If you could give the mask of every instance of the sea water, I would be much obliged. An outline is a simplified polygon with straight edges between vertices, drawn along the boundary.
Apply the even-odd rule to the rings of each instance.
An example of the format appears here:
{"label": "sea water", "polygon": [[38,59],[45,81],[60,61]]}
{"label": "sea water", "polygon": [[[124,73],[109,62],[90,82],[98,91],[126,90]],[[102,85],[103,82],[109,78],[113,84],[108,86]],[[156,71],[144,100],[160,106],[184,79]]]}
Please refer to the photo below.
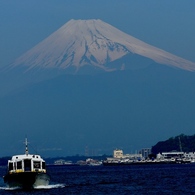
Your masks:
{"label": "sea water", "polygon": [[7,188],[3,182],[2,176],[6,173],[6,167],[0,167],[0,194],[15,194],[26,195],[33,194],[40,195],[44,194],[51,195],[78,194],[123,194],[172,194],[195,194],[195,164],[171,164],[169,165],[141,165],[119,166],[112,166],[107,167],[105,166],[49,166],[47,167],[51,180],[50,185],[45,187],[41,186],[38,188],[28,191],[23,191],[25,190],[15,188],[11,189]]}

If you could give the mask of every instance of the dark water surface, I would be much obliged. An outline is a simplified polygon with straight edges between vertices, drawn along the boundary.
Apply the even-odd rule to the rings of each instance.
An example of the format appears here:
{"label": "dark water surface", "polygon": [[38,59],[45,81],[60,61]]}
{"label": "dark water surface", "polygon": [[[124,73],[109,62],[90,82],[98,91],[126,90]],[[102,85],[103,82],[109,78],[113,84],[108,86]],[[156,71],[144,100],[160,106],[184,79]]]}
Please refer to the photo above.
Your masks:
{"label": "dark water surface", "polygon": [[51,177],[51,181],[49,186],[43,189],[37,189],[29,191],[24,191],[20,189],[9,189],[5,187],[2,177],[5,173],[7,167],[0,167],[0,194],[21,194],[19,195],[34,194],[38,195],[42,194],[53,195],[76,194],[84,194],[82,195],[91,194],[195,194],[195,164],[177,164],[175,165],[142,165],[110,167],[98,166],[91,167],[89,166],[48,166],[48,172]]}

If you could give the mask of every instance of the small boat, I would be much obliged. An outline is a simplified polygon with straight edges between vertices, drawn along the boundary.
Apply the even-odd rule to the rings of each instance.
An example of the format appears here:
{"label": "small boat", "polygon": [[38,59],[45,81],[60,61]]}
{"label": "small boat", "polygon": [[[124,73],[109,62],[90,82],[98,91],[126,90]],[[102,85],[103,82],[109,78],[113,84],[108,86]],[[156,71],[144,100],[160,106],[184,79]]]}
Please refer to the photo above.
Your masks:
{"label": "small boat", "polygon": [[42,159],[40,155],[32,155],[28,153],[28,143],[26,138],[25,143],[26,147],[25,154],[21,155],[14,155],[11,160],[8,160],[8,167],[7,174],[3,177],[4,181],[9,188],[11,188],[16,187],[24,189],[32,189],[41,186],[46,186],[49,184],[50,178],[48,174],[46,172],[46,168],[45,161]]}

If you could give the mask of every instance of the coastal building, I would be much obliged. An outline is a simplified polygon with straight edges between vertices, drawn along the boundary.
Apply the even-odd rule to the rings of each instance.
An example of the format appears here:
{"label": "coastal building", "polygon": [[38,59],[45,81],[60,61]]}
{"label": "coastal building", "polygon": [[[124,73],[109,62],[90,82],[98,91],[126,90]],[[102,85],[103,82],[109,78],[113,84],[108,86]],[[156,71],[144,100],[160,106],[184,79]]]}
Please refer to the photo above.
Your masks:
{"label": "coastal building", "polygon": [[115,149],[113,152],[113,158],[123,158],[123,150],[119,149]]}
{"label": "coastal building", "polygon": [[184,157],[195,161],[195,152],[190,152],[188,153],[184,153]]}
{"label": "coastal building", "polygon": [[61,159],[57,160],[54,162],[54,165],[67,165],[72,164],[72,161],[68,161]]}
{"label": "coastal building", "polygon": [[173,151],[171,152],[164,152],[157,154],[157,159],[184,159],[192,161],[190,162],[195,162],[195,153],[193,152],[181,152]]}
{"label": "coastal building", "polygon": [[151,148],[144,148],[142,149],[141,149],[140,153],[141,153],[143,158],[147,159],[148,157],[151,153]]}
{"label": "coastal building", "polygon": [[157,157],[155,158],[150,159],[149,156],[151,153],[151,149],[149,148],[144,148],[137,154],[123,154],[123,151],[118,149],[113,151],[113,157],[111,158],[107,158],[104,162],[103,160],[103,165],[109,166],[114,165],[119,165],[146,164],[164,164],[171,163],[169,164],[184,163],[195,163],[195,152],[187,152],[189,153],[183,152],[179,152],[175,151],[169,152],[164,152],[157,154]]}
{"label": "coastal building", "polygon": [[125,154],[124,155],[123,150],[119,149],[115,149],[113,152],[113,158],[116,159],[141,159],[142,158],[142,154],[138,153],[140,154]]}
{"label": "coastal building", "polygon": [[157,154],[157,159],[163,159],[178,158],[182,158],[184,156],[184,152],[181,152],[174,151],[170,152],[164,152]]}

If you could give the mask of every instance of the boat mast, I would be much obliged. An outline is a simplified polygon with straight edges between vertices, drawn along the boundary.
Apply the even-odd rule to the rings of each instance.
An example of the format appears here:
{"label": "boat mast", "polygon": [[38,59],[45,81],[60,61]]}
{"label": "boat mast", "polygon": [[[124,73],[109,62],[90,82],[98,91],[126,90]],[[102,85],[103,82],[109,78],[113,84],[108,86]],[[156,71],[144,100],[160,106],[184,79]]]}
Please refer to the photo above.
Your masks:
{"label": "boat mast", "polygon": [[25,153],[27,157],[28,155],[28,145],[27,138],[25,138],[25,147],[26,145]]}

